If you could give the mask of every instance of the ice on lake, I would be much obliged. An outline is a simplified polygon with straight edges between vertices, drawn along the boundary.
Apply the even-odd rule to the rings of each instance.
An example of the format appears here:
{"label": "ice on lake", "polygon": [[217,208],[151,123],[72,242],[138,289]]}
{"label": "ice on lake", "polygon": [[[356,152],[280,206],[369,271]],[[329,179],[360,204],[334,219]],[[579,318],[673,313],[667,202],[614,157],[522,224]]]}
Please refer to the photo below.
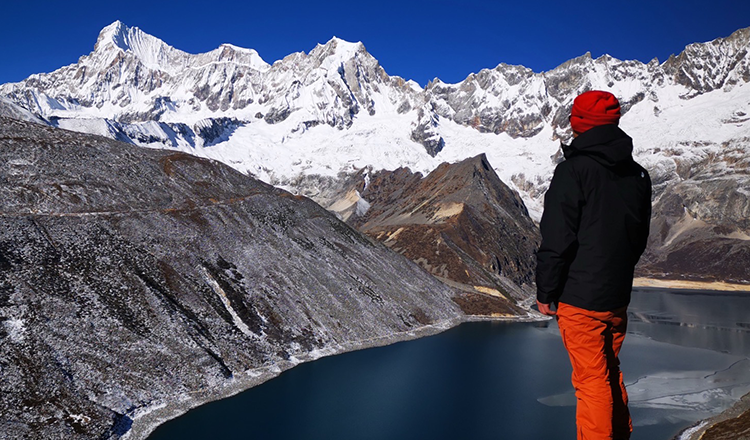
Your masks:
{"label": "ice on lake", "polygon": [[[750,329],[744,322],[750,314],[750,296],[739,294],[701,294],[690,292],[653,295],[651,291],[636,291],[629,312],[629,331],[620,356],[634,422],[638,426],[681,421],[694,422],[714,415],[729,407],[750,391]],[[549,406],[575,406],[575,397],[572,388],[568,392],[542,397],[537,401]],[[544,331],[559,332],[554,324]]]}

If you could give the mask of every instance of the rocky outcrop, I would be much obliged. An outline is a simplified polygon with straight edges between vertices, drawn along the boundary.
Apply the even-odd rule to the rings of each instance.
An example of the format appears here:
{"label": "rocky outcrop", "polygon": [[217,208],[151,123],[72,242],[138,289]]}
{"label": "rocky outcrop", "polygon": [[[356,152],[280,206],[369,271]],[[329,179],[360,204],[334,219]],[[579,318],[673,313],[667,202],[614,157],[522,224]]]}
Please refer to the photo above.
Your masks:
{"label": "rocky outcrop", "polygon": [[438,120],[436,116],[430,112],[426,112],[423,110],[418,111],[418,120],[416,126],[411,132],[410,139],[422,145],[431,157],[435,157],[445,146],[445,142],[441,135],[437,132]]}
{"label": "rocky outcrop", "polygon": [[663,65],[664,73],[677,83],[682,85],[689,91],[683,96],[687,98],[724,88],[729,90],[738,84],[750,82],[750,60],[748,60],[748,48],[750,44],[750,28],[744,28],[737,31],[727,38],[720,38],[706,44],[691,44],[679,55],[670,57]]}
{"label": "rocky outcrop", "polygon": [[138,423],[155,407],[167,412],[177,401],[185,409],[238,388],[262,371],[275,374],[305,359],[406,337],[422,329],[436,329],[457,323],[464,316],[454,300],[455,292],[403,257],[368,239],[307,198],[297,197],[239,173],[222,164],[181,153],[144,149],[106,139],[0,117],[0,371],[0,438],[118,438],[139,426],[141,436],[149,431]]}
{"label": "rocky outcrop", "polygon": [[750,394],[747,394],[739,401],[729,409],[707,420],[699,422],[698,424],[683,431],[679,436],[679,440],[736,440],[750,438]]}
{"label": "rocky outcrop", "polygon": [[[519,196],[499,180],[485,156],[481,155],[456,164],[444,164],[425,177],[404,168],[391,172],[362,173],[350,181],[350,186],[344,189],[345,196],[329,201],[328,208],[347,219],[348,223],[394,250],[408,257],[436,276],[469,292],[489,294],[509,300],[510,304],[529,300],[533,292],[534,253],[539,243],[539,233]],[[509,307],[506,313],[521,313],[517,308]]]}
{"label": "rocky outcrop", "polygon": [[226,140],[236,128],[242,125],[242,123],[236,119],[230,118],[219,118],[217,119],[208,119],[199,121],[194,125],[193,129],[196,135],[203,139],[204,145],[208,146],[216,143],[222,140]]}

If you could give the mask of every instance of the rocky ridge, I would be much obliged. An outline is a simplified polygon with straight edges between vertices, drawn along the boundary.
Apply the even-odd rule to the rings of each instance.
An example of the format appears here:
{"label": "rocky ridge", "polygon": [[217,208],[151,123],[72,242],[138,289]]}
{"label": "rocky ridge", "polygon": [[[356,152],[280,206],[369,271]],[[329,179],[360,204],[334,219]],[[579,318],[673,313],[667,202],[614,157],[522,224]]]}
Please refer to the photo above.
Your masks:
{"label": "rocky ridge", "polygon": [[426,176],[402,168],[391,172],[366,170],[349,180],[346,189],[338,188],[332,192],[334,196],[344,194],[344,198],[329,198],[324,206],[340,216],[357,229],[416,262],[435,276],[474,294],[480,293],[493,295],[511,303],[527,303],[534,295],[533,283],[535,263],[534,254],[539,243],[539,233],[519,196],[499,180],[485,156],[481,155],[455,164],[443,164]]}

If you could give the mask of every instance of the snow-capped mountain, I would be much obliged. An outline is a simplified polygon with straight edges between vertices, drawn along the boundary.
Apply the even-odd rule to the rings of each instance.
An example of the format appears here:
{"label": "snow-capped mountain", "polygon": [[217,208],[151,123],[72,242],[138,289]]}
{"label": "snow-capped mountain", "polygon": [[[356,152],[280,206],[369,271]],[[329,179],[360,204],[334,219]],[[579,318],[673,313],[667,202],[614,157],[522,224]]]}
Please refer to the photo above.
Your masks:
{"label": "snow-capped mountain", "polygon": [[436,79],[423,88],[414,82],[388,75],[362,43],[351,43],[335,38],[307,53],[295,53],[269,65],[255,51],[226,44],[204,54],[187,54],[134,27],[115,22],[101,31],[93,52],[50,74],[35,74],[21,82],[0,86],[0,95],[59,127],[103,135],[150,147],[177,149],[216,159],[264,180],[315,197],[318,189],[311,183],[368,167],[392,170],[402,166],[427,174],[443,162],[454,162],[484,153],[502,180],[520,192],[533,218],[539,218],[543,193],[558,157],[558,143],[569,136],[567,117],[573,98],[586,89],[607,89],[619,97],[625,111],[621,125],[635,140],[637,159],[651,170],[659,191],[680,177],[677,167],[710,154],[721,155],[722,143],[750,138],[750,85],[750,27],[708,43],[694,44],[664,62],[621,61],[606,55],[594,60],[588,53],[547,72],[536,73],[524,67],[503,64],[471,75],[458,84],[446,84]]}

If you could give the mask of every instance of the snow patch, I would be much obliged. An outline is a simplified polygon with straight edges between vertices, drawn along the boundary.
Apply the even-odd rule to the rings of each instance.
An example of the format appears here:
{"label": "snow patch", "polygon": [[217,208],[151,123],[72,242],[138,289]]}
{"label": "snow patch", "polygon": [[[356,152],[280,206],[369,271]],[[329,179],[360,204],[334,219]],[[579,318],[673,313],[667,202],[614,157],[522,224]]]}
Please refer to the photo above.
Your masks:
{"label": "snow patch", "polygon": [[22,319],[13,318],[5,321],[3,323],[5,330],[9,337],[12,342],[17,343],[22,343],[25,339],[25,321]]}
{"label": "snow patch", "polygon": [[682,432],[678,438],[678,440],[689,440],[693,434],[697,433],[699,431],[708,425],[708,422],[704,421],[693,427],[687,429]]}
{"label": "snow patch", "polygon": [[201,274],[206,282],[219,297],[227,311],[229,312],[233,319],[235,326],[240,329],[241,332],[250,337],[257,338],[258,336],[250,330],[248,326],[242,320],[232,306],[226,294],[215,279],[211,275],[206,268],[200,267]]}
{"label": "snow patch", "polygon": [[370,209],[371,205],[371,204],[361,197],[361,195],[358,190],[357,192],[356,190],[356,194],[358,198],[356,202],[356,206],[355,211],[356,215],[361,216],[365,215],[366,212]]}

